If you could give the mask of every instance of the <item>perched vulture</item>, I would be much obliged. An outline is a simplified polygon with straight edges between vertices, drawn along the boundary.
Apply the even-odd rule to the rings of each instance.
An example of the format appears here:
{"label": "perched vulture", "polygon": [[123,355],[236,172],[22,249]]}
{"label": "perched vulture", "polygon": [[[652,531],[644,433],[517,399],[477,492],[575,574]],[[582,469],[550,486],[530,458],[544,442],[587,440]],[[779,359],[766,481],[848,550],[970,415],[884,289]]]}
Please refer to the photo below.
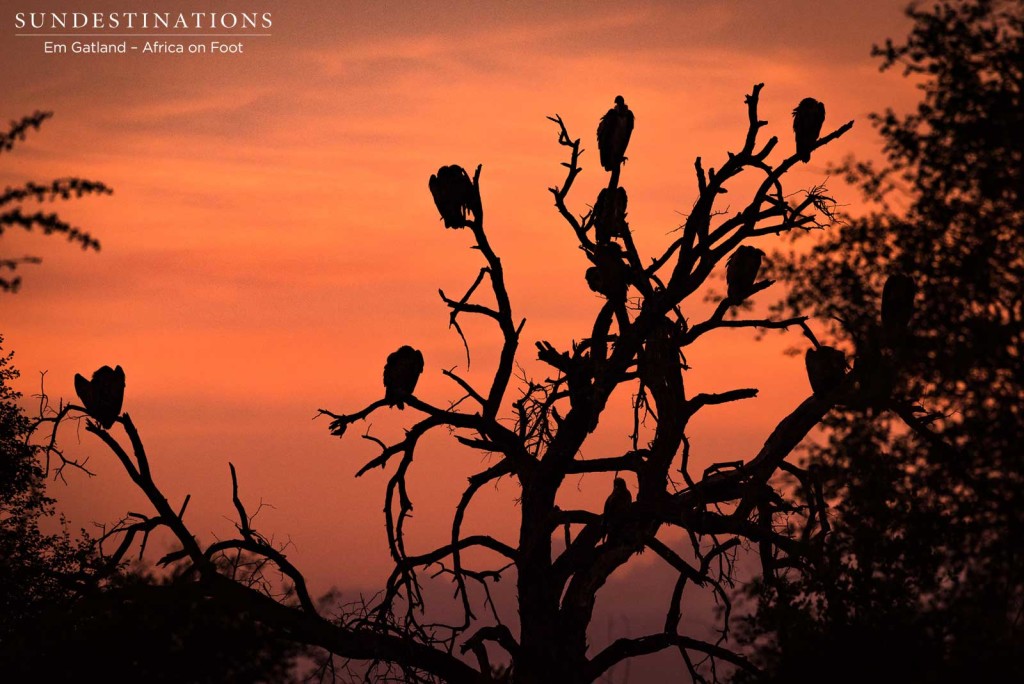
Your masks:
{"label": "perched vulture", "polygon": [[615,477],[613,490],[606,500],[603,511],[602,525],[604,534],[610,540],[621,532],[629,508],[632,502],[632,496],[623,478]]}
{"label": "perched vulture", "polygon": [[625,229],[625,220],[628,200],[626,190],[618,186],[614,191],[607,188],[601,189],[594,207],[595,240],[599,246],[610,242],[613,238],[620,237]]}
{"label": "perched vulture", "polygon": [[685,402],[685,398],[680,347],[683,343],[683,331],[677,323],[664,316],[654,325],[638,357],[638,371],[641,379],[651,393],[657,407],[659,419],[674,420]]}
{"label": "perched vulture", "polygon": [[76,393],[83,403],[88,415],[100,423],[104,429],[110,429],[120,414],[123,402],[125,386],[125,375],[119,364],[114,370],[105,365],[93,373],[91,381],[86,379],[80,374],[76,374],[74,380]]}
{"label": "perched vulture", "polygon": [[907,328],[913,314],[916,285],[911,277],[902,273],[892,274],[887,280],[883,288],[881,310],[881,317],[883,329],[889,339],[900,336]]}
{"label": "perched vulture", "polygon": [[596,265],[586,270],[586,280],[591,290],[603,295],[610,300],[618,302],[625,300],[628,287],[627,276],[627,267],[623,260],[623,254],[617,245],[611,244],[599,247],[596,258]]}
{"label": "perched vulture", "polygon": [[811,387],[815,395],[825,395],[840,385],[845,377],[847,366],[845,354],[841,350],[828,346],[822,346],[816,349],[808,349],[805,358],[805,363]]}
{"label": "perched vulture", "polygon": [[805,163],[810,161],[812,148],[817,141],[825,118],[824,104],[812,98],[804,98],[793,111],[794,121],[793,125],[796,139],[796,149],[800,159]]}
{"label": "perched vulture", "polygon": [[388,356],[383,374],[383,380],[385,388],[385,399],[389,405],[404,409],[404,399],[412,395],[420,375],[424,368],[424,360],[421,352],[406,344]]}
{"label": "perched vulture", "polygon": [[441,166],[436,175],[432,175],[429,181],[429,187],[436,206],[444,222],[446,228],[461,228],[465,226],[468,214],[472,213],[475,219],[479,212],[479,197],[477,189],[465,169],[457,165]]}
{"label": "perched vulture", "polygon": [[744,245],[739,247],[730,257],[727,263],[727,275],[728,297],[736,303],[743,301],[750,294],[758,275],[764,254],[762,250]]}
{"label": "perched vulture", "polygon": [[634,116],[625,103],[622,95],[615,97],[615,106],[608,111],[602,118],[597,129],[597,137],[601,164],[606,171],[613,171],[618,168],[625,158],[625,154],[634,125]]}
{"label": "perched vulture", "polygon": [[586,270],[585,275],[586,282],[592,291],[603,295],[609,299],[615,298],[615,292],[619,289],[616,283],[606,277],[607,274],[603,273],[601,268],[597,266],[592,266]]}

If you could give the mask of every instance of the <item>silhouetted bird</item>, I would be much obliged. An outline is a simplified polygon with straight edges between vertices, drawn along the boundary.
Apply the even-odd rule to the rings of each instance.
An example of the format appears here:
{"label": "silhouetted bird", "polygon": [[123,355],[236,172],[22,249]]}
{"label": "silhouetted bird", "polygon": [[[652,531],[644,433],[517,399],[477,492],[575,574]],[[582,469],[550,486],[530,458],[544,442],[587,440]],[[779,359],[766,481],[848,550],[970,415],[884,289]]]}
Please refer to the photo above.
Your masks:
{"label": "silhouetted bird", "polygon": [[825,109],[824,104],[812,98],[804,98],[793,111],[794,120],[793,124],[796,140],[796,149],[800,159],[805,163],[810,161],[812,148],[817,141],[825,118]]}
{"label": "silhouetted bird", "polygon": [[628,199],[625,189],[617,186],[614,191],[605,188],[601,190],[594,206],[595,241],[600,245],[606,244],[616,237],[620,237],[625,229],[625,221]]}
{"label": "silhouetted bird", "polygon": [[685,395],[682,371],[683,366],[680,349],[684,339],[684,332],[680,325],[667,317],[663,317],[653,327],[645,342],[642,350],[638,355],[638,371],[640,378],[651,394],[657,407],[658,420],[677,420],[685,402]]}
{"label": "silhouetted bird", "polygon": [[461,228],[466,225],[468,213],[472,213],[475,219],[479,212],[479,197],[477,189],[465,169],[457,165],[442,166],[435,175],[431,176],[428,184],[436,206],[444,222],[446,228]]}
{"label": "silhouetted bird", "polygon": [[600,268],[596,266],[592,266],[586,270],[585,275],[586,282],[591,290],[604,296],[611,299],[613,295],[611,294],[615,289],[611,283],[607,283],[601,272]]}
{"label": "silhouetted bird", "polygon": [[627,278],[627,267],[623,260],[623,254],[618,245],[608,244],[599,247],[596,257],[596,265],[588,269],[586,273],[586,280],[591,290],[603,295],[610,300],[618,302],[625,300],[628,287]]}
{"label": "silhouetted bird", "polygon": [[820,396],[827,394],[841,384],[846,374],[847,366],[845,354],[841,350],[828,346],[822,346],[816,349],[808,349],[805,358],[805,362],[809,380],[813,393]]}
{"label": "silhouetted bird", "polygon": [[762,250],[744,245],[739,247],[728,259],[726,276],[728,288],[728,297],[735,302],[740,302],[750,295],[758,274],[764,254]]}
{"label": "silhouetted bird", "polygon": [[623,478],[616,477],[614,481],[613,490],[606,500],[602,518],[603,536],[612,541],[620,535],[630,506],[632,502],[632,496]]}
{"label": "silhouetted bird", "polygon": [[383,380],[385,388],[385,400],[391,405],[404,410],[404,400],[412,395],[420,375],[424,368],[424,360],[421,352],[406,344],[388,356],[383,374]]}
{"label": "silhouetted bird", "polygon": [[891,275],[887,280],[883,288],[881,308],[881,320],[886,339],[891,342],[902,337],[906,331],[913,313],[917,287],[913,279],[908,275],[901,273]]}
{"label": "silhouetted bird", "polygon": [[667,317],[663,317],[653,327],[644,344],[643,350],[638,360],[640,365],[639,369],[642,376],[654,378],[664,378],[680,376],[680,347],[683,342],[683,332],[677,323]]}
{"label": "silhouetted bird", "polygon": [[597,137],[601,163],[604,169],[608,171],[613,171],[623,162],[629,141],[634,125],[634,116],[625,103],[622,95],[615,97],[615,106],[608,111],[602,118],[597,129]]}
{"label": "silhouetted bird", "polygon": [[119,364],[114,370],[105,365],[93,373],[91,381],[80,374],[76,374],[74,380],[76,392],[83,403],[88,415],[100,423],[104,429],[110,429],[120,414],[123,402],[125,386],[125,375]]}

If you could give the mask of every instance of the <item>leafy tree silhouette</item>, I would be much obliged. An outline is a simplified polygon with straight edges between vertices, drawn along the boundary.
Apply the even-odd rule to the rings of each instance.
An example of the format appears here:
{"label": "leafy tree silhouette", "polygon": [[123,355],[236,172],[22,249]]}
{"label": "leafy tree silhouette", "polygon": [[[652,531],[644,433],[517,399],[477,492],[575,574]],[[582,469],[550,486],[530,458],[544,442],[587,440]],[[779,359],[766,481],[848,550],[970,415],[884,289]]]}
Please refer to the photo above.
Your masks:
{"label": "leafy tree silhouette", "polygon": [[11,364],[13,353],[0,355],[0,607],[0,660],[7,664],[11,655],[9,648],[13,636],[28,623],[38,618],[43,609],[44,597],[60,593],[61,589],[56,571],[76,565],[82,549],[88,547],[88,539],[80,547],[72,542],[68,534],[48,535],[41,531],[38,524],[41,518],[52,515],[54,501],[45,494],[43,467],[36,461],[34,449],[25,441],[31,430],[31,423],[16,402],[22,396],[10,387],[9,382],[19,376],[18,372]]}
{"label": "leafy tree silhouette", "polygon": [[[100,243],[88,233],[67,223],[56,212],[26,211],[25,203],[63,200],[95,194],[111,194],[112,190],[103,183],[75,177],[57,178],[47,183],[27,182],[19,187],[7,187],[0,195],[0,238],[8,229],[19,228],[29,231],[40,231],[45,235],[64,234],[70,242],[79,244],[83,249],[100,250]],[[52,112],[36,112],[17,121],[12,122],[8,130],[0,134],[0,154],[9,153],[18,141],[23,140],[30,129],[37,130],[43,122],[53,116]],[[0,273],[14,271],[23,264],[41,264],[41,258],[35,256],[15,257],[0,257]],[[16,292],[21,284],[20,276],[6,277],[0,276],[0,292]]]}
{"label": "leafy tree silhouette", "polygon": [[828,675],[836,681],[964,681],[991,676],[1003,681],[1024,679],[1019,653],[1024,643],[1024,551],[1020,543],[1024,520],[1019,498],[1024,482],[1021,357],[1024,208],[1021,197],[1024,117],[1024,7],[1016,1],[970,0],[907,10],[914,23],[906,41],[874,48],[885,69],[900,67],[920,85],[923,96],[915,111],[903,116],[890,109],[871,118],[885,140],[886,166],[880,167],[850,158],[840,169],[878,209],[844,224],[808,250],[794,251],[776,260],[795,285],[778,311],[809,311],[841,321],[834,333],[847,348],[870,337],[877,291],[891,273],[911,275],[919,289],[907,352],[900,359],[892,397],[919,397],[938,410],[929,433],[907,430],[893,411],[836,412],[828,415],[829,439],[808,449],[807,461],[820,475],[825,497],[836,504],[825,558],[816,573],[760,586],[760,607],[745,636],[760,647],[755,659],[781,681],[816,681],[842,661],[843,671]]}
{"label": "leafy tree silhouette", "polygon": [[[590,211],[577,215],[567,204],[584,151],[559,116],[551,117],[568,157],[564,181],[551,190],[558,211],[592,265],[586,280],[606,300],[581,341],[562,346],[538,340],[537,358],[549,368],[544,379],[526,379],[517,398],[508,398],[525,321],[514,316],[501,261],[486,236],[480,167],[471,175],[454,165],[442,167],[429,185],[447,227],[461,231],[485,262],[462,297],[440,296],[461,339],[461,322],[472,315],[493,322],[504,340],[489,386],[480,389],[451,369],[442,371],[458,391],[446,409],[429,404],[414,394],[419,373],[434,371],[414,347],[403,348],[389,356],[382,398],[353,413],[327,412],[335,436],[379,410],[399,407],[414,416],[402,439],[390,443],[371,437],[381,451],[357,472],[388,468],[384,513],[387,538],[395,566],[380,596],[332,615],[312,598],[302,573],[273,542],[256,530],[239,493],[237,472],[230,463],[238,536],[206,544],[193,534],[182,518],[189,499],[173,507],[156,482],[160,464],[150,462],[139,431],[126,412],[107,431],[95,414],[85,428],[106,444],[153,507],[151,515],[134,514],[106,536],[119,542],[105,557],[113,564],[156,528],[170,531],[180,546],[157,561],[195,583],[195,591],[223,605],[235,605],[277,634],[365,664],[367,678],[462,682],[591,682],[623,660],[667,649],[676,649],[695,681],[735,668],[757,672],[753,664],[728,648],[729,614],[722,616],[720,639],[713,643],[679,631],[684,591],[708,591],[728,605],[737,548],[753,544],[767,575],[818,562],[827,525],[824,501],[815,487],[777,489],[773,484],[782,471],[810,481],[811,474],[785,461],[829,411],[876,400],[864,391],[877,369],[859,364],[847,374],[843,368],[779,422],[758,451],[743,461],[721,462],[694,474],[686,432],[689,420],[704,408],[755,397],[755,388],[736,388],[704,393],[685,388],[683,351],[717,329],[799,329],[818,348],[804,315],[756,319],[742,317],[743,302],[773,284],[759,277],[760,254],[745,250],[727,270],[724,261],[747,241],[830,224],[834,204],[821,186],[794,195],[783,188],[786,174],[804,158],[849,131],[852,121],[801,147],[758,138],[766,123],[757,116],[762,83],[746,96],[746,132],[739,147],[713,169],[696,160],[697,199],[685,223],[659,256],[645,261],[633,242],[622,181],[626,148],[634,119],[623,99],[602,119],[600,147],[610,178]],[[453,515],[450,542],[425,553],[407,553],[406,526],[414,502],[407,481],[423,436],[439,429],[489,457],[490,465],[471,477]],[[589,652],[587,638],[597,595],[610,576],[648,548],[678,574],[661,631],[637,638],[620,638],[598,653]],[[463,534],[470,505],[481,488],[506,476],[521,486],[519,539],[510,543],[487,534]],[[620,454],[585,460],[579,455],[604,414],[613,390],[622,387],[633,393],[631,448]],[[555,503],[563,485],[584,472],[622,475],[603,511],[563,510]],[[504,624],[490,601],[475,602],[469,586],[480,586],[487,598],[494,581],[514,574],[519,624]],[[707,319],[692,324],[683,313],[712,275],[725,269],[730,291]],[[429,574],[452,581],[457,617],[446,622],[426,617]],[[69,416],[90,415],[87,406],[64,404],[37,424],[47,448],[56,448],[57,427]],[[740,212],[720,211],[719,199],[740,175],[759,179]],[[264,563],[243,582],[223,573],[224,562],[241,553]],[[909,412],[907,425],[928,433],[918,413]],[[682,530],[684,542],[664,541],[664,531]],[[773,163],[771,153],[787,147],[790,154]],[[275,583],[270,569],[279,570],[284,583]]]}

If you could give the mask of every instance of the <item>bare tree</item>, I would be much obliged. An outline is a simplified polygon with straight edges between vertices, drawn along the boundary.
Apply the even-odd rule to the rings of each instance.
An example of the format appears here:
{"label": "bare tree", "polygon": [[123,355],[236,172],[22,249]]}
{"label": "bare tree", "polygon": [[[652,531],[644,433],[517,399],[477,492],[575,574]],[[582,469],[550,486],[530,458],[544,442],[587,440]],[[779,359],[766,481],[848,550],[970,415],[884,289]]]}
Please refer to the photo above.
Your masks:
{"label": "bare tree", "polygon": [[[683,226],[662,254],[645,260],[632,241],[620,179],[628,133],[613,139],[608,184],[589,211],[577,215],[567,203],[584,151],[560,117],[551,117],[568,158],[564,181],[551,189],[556,208],[592,264],[587,283],[607,299],[579,343],[537,342],[537,355],[550,371],[513,389],[514,372],[525,321],[514,316],[501,261],[488,242],[481,198],[481,167],[471,176],[457,167],[444,167],[430,183],[447,227],[462,228],[485,262],[461,298],[440,293],[456,330],[467,316],[492,320],[504,341],[488,387],[476,387],[450,369],[443,371],[457,390],[448,407],[433,406],[413,394],[422,358],[411,348],[391,356],[387,394],[358,412],[329,414],[334,435],[384,407],[406,405],[417,417],[399,441],[389,443],[369,436],[381,449],[356,475],[381,467],[391,472],[384,495],[385,525],[394,567],[383,591],[372,601],[331,616],[312,599],[300,570],[252,524],[231,465],[238,536],[204,545],[182,519],[187,502],[172,506],[157,484],[139,432],[127,413],[117,418],[127,443],[92,419],[86,427],[107,445],[154,507],[154,514],[133,514],[105,536],[112,565],[157,528],[170,529],[180,546],[159,561],[182,566],[213,600],[237,606],[289,638],[365,664],[374,679],[465,682],[592,682],[624,659],[675,648],[694,680],[719,679],[721,668],[754,670],[748,660],[728,649],[728,593],[738,546],[756,548],[767,578],[782,568],[812,563],[827,526],[825,506],[808,473],[785,461],[813,427],[862,384],[842,365],[816,380],[816,390],[776,425],[761,448],[744,460],[717,463],[697,474],[689,464],[688,422],[703,409],[756,396],[756,388],[737,388],[711,393],[685,392],[683,351],[716,329],[798,328],[818,347],[804,316],[776,319],[744,317],[743,301],[773,283],[759,278],[760,252],[737,249],[759,238],[829,225],[834,204],[821,186],[796,194],[785,191],[782,179],[802,158],[794,151],[776,163],[769,161],[780,140],[758,140],[765,121],[758,119],[760,83],[745,97],[747,125],[742,144],[715,169],[696,160],[697,199]],[[408,554],[405,529],[413,503],[406,483],[424,435],[439,429],[448,431],[457,442],[490,456],[489,466],[471,476],[452,517],[450,540],[427,553]],[[661,631],[637,638],[620,638],[599,652],[588,652],[587,634],[598,593],[612,574],[648,548],[678,574]],[[519,539],[462,533],[470,505],[481,488],[506,476],[521,486]],[[632,445],[625,453],[583,460],[580,455],[615,389],[625,385],[634,395]],[[625,473],[603,511],[561,510],[555,502],[568,477],[584,473]],[[724,605],[717,642],[680,632],[684,591],[712,591]],[[707,319],[692,324],[682,313],[724,260],[737,253],[728,270],[729,293]],[[454,584],[457,618],[444,624],[427,619],[426,576],[441,574]],[[518,625],[501,622],[491,599],[491,585],[504,575],[515,576]],[[761,179],[739,213],[724,212],[717,203],[729,184],[745,173]],[[242,576],[225,574],[223,558],[243,555],[251,565]],[[55,431],[62,418],[88,409],[68,403],[43,421]],[[806,155],[847,133],[851,121],[811,143]],[[782,471],[796,477],[799,487],[777,486]],[[663,541],[672,528],[682,531],[685,543]],[[271,567],[282,574],[288,592],[270,578]],[[488,288],[494,303],[480,303]]]}

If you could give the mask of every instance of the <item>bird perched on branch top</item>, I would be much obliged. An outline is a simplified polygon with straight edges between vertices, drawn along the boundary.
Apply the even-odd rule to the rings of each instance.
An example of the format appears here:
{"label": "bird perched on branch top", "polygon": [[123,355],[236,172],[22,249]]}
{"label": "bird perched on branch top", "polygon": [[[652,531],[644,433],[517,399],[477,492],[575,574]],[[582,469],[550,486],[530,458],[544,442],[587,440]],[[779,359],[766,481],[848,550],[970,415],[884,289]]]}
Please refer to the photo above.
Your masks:
{"label": "bird perched on branch top", "polygon": [[883,331],[886,341],[891,345],[900,342],[904,337],[914,310],[914,302],[917,288],[913,279],[908,275],[901,273],[891,275],[887,280],[883,288],[881,307],[881,318]]}
{"label": "bird perched on branch top", "polygon": [[468,216],[471,212],[474,218],[478,217],[480,202],[478,190],[465,170],[459,165],[442,166],[435,175],[431,176],[428,185],[436,206],[444,222],[446,228],[462,228],[466,226]]}
{"label": "bird perched on branch top", "polygon": [[819,396],[827,394],[841,384],[847,371],[847,365],[845,353],[838,349],[828,346],[822,346],[816,349],[808,349],[805,358],[805,363],[812,391]]}
{"label": "bird perched on branch top", "polygon": [[764,254],[762,250],[750,246],[742,245],[729,257],[726,273],[729,299],[739,303],[749,296],[756,280]]}
{"label": "bird perched on branch top", "polygon": [[793,124],[796,140],[796,149],[800,159],[805,163],[810,161],[812,148],[817,141],[825,118],[825,109],[824,104],[812,98],[804,98],[793,111],[794,120]]}
{"label": "bird perched on branch top", "polygon": [[625,103],[622,95],[615,97],[615,105],[602,117],[597,130],[598,145],[602,167],[609,172],[618,168],[625,158],[625,154],[634,125],[634,116]]}
{"label": "bird perched on branch top", "polygon": [[83,403],[88,415],[100,423],[104,429],[110,429],[120,414],[123,402],[125,386],[125,375],[120,365],[113,369],[105,365],[94,372],[90,381],[80,374],[76,374],[74,380],[76,392]]}
{"label": "bird perched on branch top", "polygon": [[627,514],[632,501],[632,496],[623,478],[616,477],[614,481],[613,490],[606,500],[603,511],[602,524],[604,535],[611,541],[620,534]]}
{"label": "bird perched on branch top", "polygon": [[391,405],[404,411],[404,400],[412,395],[418,380],[424,368],[424,360],[421,352],[406,344],[388,356],[383,374],[383,380],[385,388],[385,400]]}

